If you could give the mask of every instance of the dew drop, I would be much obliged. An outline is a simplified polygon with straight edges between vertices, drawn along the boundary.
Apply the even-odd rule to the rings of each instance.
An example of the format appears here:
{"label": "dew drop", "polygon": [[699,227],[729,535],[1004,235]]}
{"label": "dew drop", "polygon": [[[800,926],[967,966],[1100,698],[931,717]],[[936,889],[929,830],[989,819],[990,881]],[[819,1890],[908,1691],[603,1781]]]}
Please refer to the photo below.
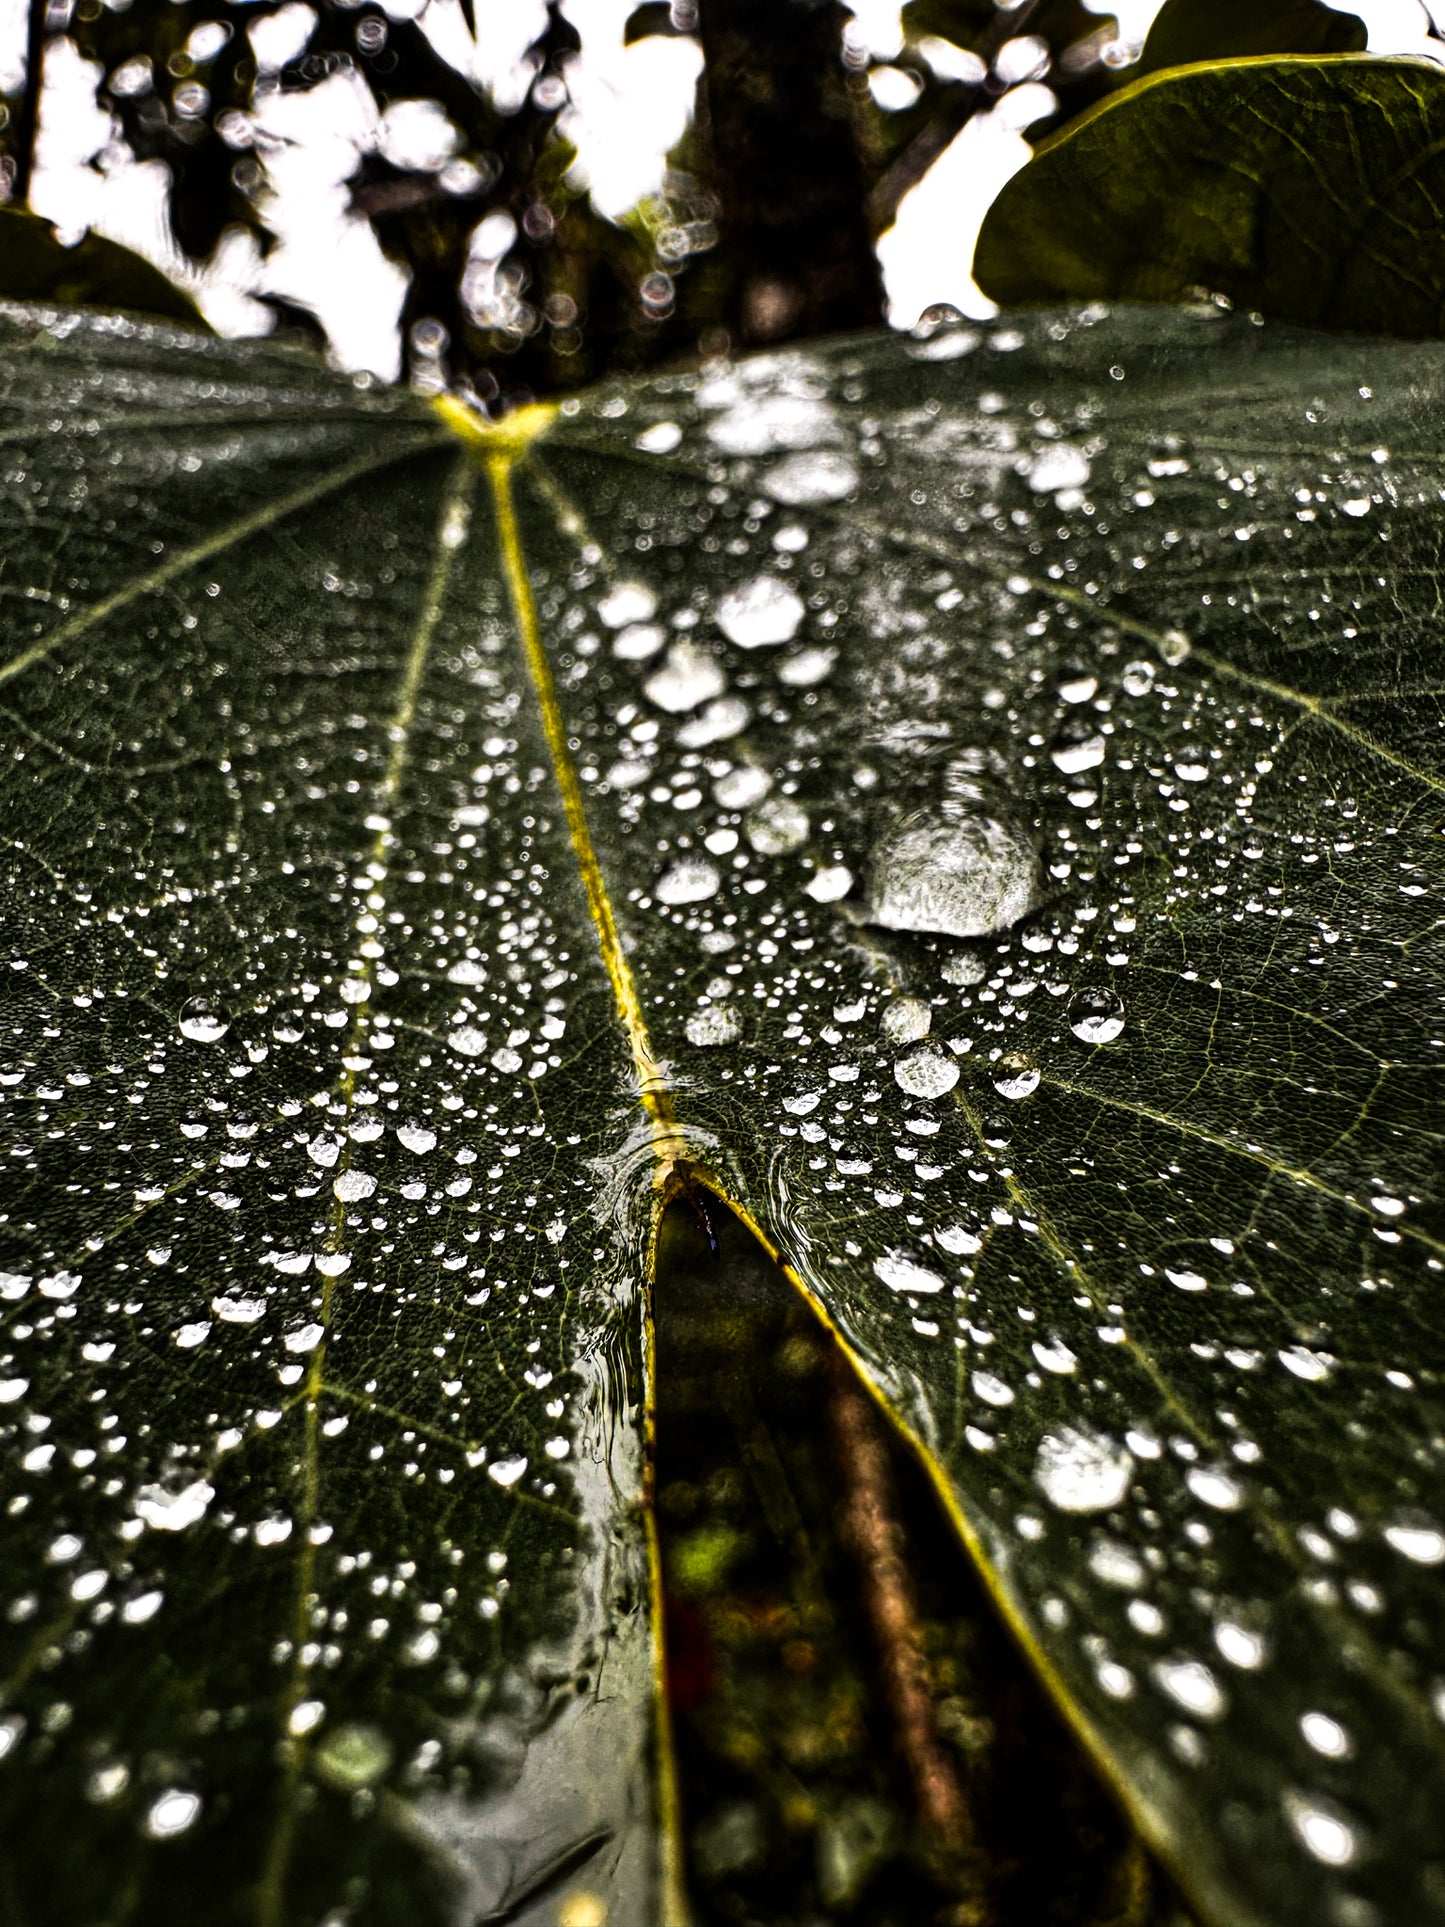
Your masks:
{"label": "dew drop", "polygon": [[1125,1023],[1125,1007],[1122,999],[1110,989],[1100,987],[1085,989],[1076,994],[1069,1007],[1069,1025],[1074,1036],[1088,1045],[1101,1045],[1111,1042],[1122,1033]]}
{"label": "dew drop", "polygon": [[228,1032],[231,1022],[230,1013],[210,997],[199,995],[188,1000],[181,1009],[178,1026],[182,1035],[197,1043],[212,1043],[220,1041]]}
{"label": "dew drop", "polygon": [[871,920],[890,930],[972,937],[988,935],[1008,928],[1027,912],[1034,902],[1037,857],[1032,845],[1021,829],[952,801],[938,811],[913,814],[881,839],[871,855],[868,910]]}
{"label": "dew drop", "polygon": [[957,1064],[936,1045],[922,1043],[906,1051],[895,1060],[893,1067],[895,1082],[909,1095],[929,1099],[944,1096],[958,1084],[960,1074]]}
{"label": "dew drop", "polygon": [[505,1488],[516,1484],[527,1470],[528,1462],[527,1457],[518,1455],[503,1458],[488,1465],[487,1469],[489,1477],[496,1483]]}
{"label": "dew drop", "polygon": [[1385,1528],[1384,1535],[1387,1542],[1394,1550],[1413,1562],[1422,1565],[1433,1566],[1445,1561],[1445,1534],[1427,1524],[1410,1522],[1394,1524]]}
{"label": "dew drop", "polygon": [[721,876],[715,865],[703,858],[687,857],[672,864],[659,879],[653,891],[657,901],[667,906],[673,907],[706,900],[716,894],[721,885]]}
{"label": "dew drop", "polygon": [[662,668],[646,682],[645,692],[650,701],[669,714],[683,714],[722,695],[726,685],[726,678],[719,664],[704,650],[694,643],[683,641],[672,645]]}
{"label": "dew drop", "polygon": [[881,1035],[890,1043],[897,1045],[915,1042],[927,1036],[931,1027],[932,1013],[930,1006],[920,998],[903,996],[895,999],[885,1006],[880,1022]]}
{"label": "dew drop", "polygon": [[1189,1658],[1172,1658],[1157,1662],[1153,1668],[1154,1677],[1162,1689],[1181,1707],[1200,1718],[1217,1719],[1224,1713],[1227,1703],[1223,1692],[1209,1669],[1200,1661]]}
{"label": "dew drop", "polygon": [[993,1069],[992,1078],[993,1087],[999,1095],[1013,1102],[1028,1098],[1038,1087],[1042,1077],[1039,1069],[1017,1053],[1009,1053],[999,1058]]}
{"label": "dew drop", "polygon": [[742,1024],[735,1011],[725,1006],[715,1005],[695,1013],[686,1021],[685,1032],[689,1041],[698,1047],[715,1047],[735,1043],[742,1035]]}
{"label": "dew drop", "polygon": [[1128,1491],[1133,1465],[1131,1454],[1112,1438],[1067,1425],[1042,1437],[1033,1475],[1048,1499],[1060,1511],[1083,1514],[1106,1510],[1118,1504]]}
{"label": "dew drop", "polygon": [[1358,1844],[1355,1827],[1338,1809],[1326,1805],[1316,1796],[1308,1796],[1288,1788],[1282,1796],[1282,1806],[1287,1820],[1303,1846],[1318,1862],[1331,1867],[1344,1867],[1355,1859]]}
{"label": "dew drop", "polygon": [[438,1141],[436,1131],[417,1123],[408,1123],[397,1127],[396,1134],[398,1141],[408,1150],[419,1155],[432,1151]]}
{"label": "dew drop", "polygon": [[656,600],[652,592],[643,585],[633,582],[621,582],[612,586],[598,604],[598,615],[606,627],[620,630],[630,624],[647,621],[655,613]]}
{"label": "dew drop", "polygon": [[765,798],[749,812],[746,822],[747,836],[754,850],[763,855],[786,855],[799,848],[807,841],[811,827],[807,812],[794,799],[783,796]]}
{"label": "dew drop", "polygon": [[791,642],[805,615],[805,605],[796,592],[772,575],[763,574],[752,578],[728,591],[717,604],[717,623],[728,639],[740,648],[748,650]]}
{"label": "dew drop", "polygon": [[135,1514],[153,1529],[172,1532],[184,1531],[202,1518],[215,1495],[213,1487],[206,1480],[197,1480],[175,1492],[170,1492],[160,1485],[143,1485],[137,1492],[134,1503]]}
{"label": "dew drop", "polygon": [[857,470],[848,456],[837,450],[820,449],[790,456],[774,467],[764,478],[764,486],[773,499],[787,506],[830,503],[845,499],[858,484]]}
{"label": "dew drop", "polygon": [[168,1789],[160,1794],[151,1804],[146,1817],[145,1830],[153,1839],[164,1839],[184,1832],[195,1822],[201,1810],[202,1800],[195,1793],[178,1789]]}
{"label": "dew drop", "polygon": [[890,1289],[899,1293],[927,1295],[942,1291],[945,1287],[944,1279],[902,1252],[891,1251],[873,1261],[874,1274]]}
{"label": "dew drop", "polygon": [[845,865],[835,865],[818,870],[804,887],[804,894],[814,901],[825,904],[840,900],[846,896],[853,887],[854,879],[852,872]]}

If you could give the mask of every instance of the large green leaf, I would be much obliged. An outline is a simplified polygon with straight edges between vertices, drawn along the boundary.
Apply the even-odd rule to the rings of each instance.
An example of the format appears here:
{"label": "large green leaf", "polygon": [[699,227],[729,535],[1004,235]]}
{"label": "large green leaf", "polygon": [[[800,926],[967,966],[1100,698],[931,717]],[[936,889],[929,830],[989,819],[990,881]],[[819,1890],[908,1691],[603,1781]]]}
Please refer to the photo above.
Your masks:
{"label": "large green leaf", "polygon": [[1139,76],[1168,67],[1201,61],[1284,54],[1363,53],[1367,40],[1366,26],[1356,15],[1316,0],[1166,0],[1150,28],[1135,75]]}
{"label": "large green leaf", "polygon": [[1340,57],[1232,61],[1151,75],[1123,90],[1045,143],[992,204],[981,229],[974,265],[981,286],[1004,304],[1100,298],[1174,302],[1201,292],[1224,295],[1236,305],[1300,323],[1429,338],[1445,331],[1445,244],[1438,212],[1445,195],[1445,72],[1428,62]]}
{"label": "large green leaf", "polygon": [[1090,311],[900,342],[837,345],[601,393],[495,432],[460,425],[479,466],[410,399],[335,385],[298,358],[55,314],[11,312],[0,355],[5,445],[7,1116],[5,1387],[14,1424],[5,1890],[15,1919],[554,1920],[567,1883],[608,1897],[614,1924],[678,1917],[652,1843],[668,1835],[650,1744],[649,1553],[641,1514],[648,1250],[657,1199],[680,1160],[704,1168],[784,1256],[926,1457],[1011,1622],[1151,1840],[1217,1924],[1438,1921],[1445,1701],[1440,1665],[1440,891],[1445,776],[1435,639],[1440,351],[1310,340],[1217,316]]}
{"label": "large green leaf", "polygon": [[0,299],[15,301],[52,301],[126,311],[202,328],[206,325],[189,297],[152,264],[130,250],[91,231],[72,247],[61,244],[50,222],[24,209],[0,207]]}

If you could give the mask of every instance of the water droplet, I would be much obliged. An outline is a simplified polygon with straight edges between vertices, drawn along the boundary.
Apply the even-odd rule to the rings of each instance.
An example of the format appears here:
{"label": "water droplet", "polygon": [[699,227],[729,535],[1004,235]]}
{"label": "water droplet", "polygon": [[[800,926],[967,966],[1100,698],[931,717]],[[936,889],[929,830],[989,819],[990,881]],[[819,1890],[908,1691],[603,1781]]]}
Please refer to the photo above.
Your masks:
{"label": "water droplet", "polygon": [[694,643],[683,641],[672,645],[662,668],[646,682],[645,692],[650,701],[669,714],[682,714],[722,695],[726,685],[726,678],[720,666],[707,652]]}
{"label": "water droplet", "polygon": [[1224,1694],[1208,1667],[1198,1660],[1187,1658],[1172,1658],[1156,1662],[1152,1670],[1157,1683],[1179,1705],[1200,1718],[1217,1719],[1224,1713],[1227,1704]]}
{"label": "water droplet", "polygon": [[1338,1809],[1324,1803],[1319,1796],[1303,1794],[1288,1788],[1281,1797],[1286,1819],[1307,1851],[1322,1864],[1331,1867],[1344,1867],[1352,1862],[1357,1852],[1357,1839],[1355,1827]]}
{"label": "water droplet", "polygon": [[830,503],[844,499],[857,486],[858,474],[852,460],[840,450],[820,449],[794,455],[777,464],[765,477],[763,485],[774,500],[789,506]]}
{"label": "water droplet", "polygon": [[890,1289],[900,1293],[926,1295],[942,1291],[945,1287],[945,1280],[901,1251],[891,1251],[873,1261],[874,1274]]}
{"label": "water droplet", "polygon": [[728,639],[740,648],[749,649],[783,644],[792,640],[805,616],[805,605],[795,591],[772,575],[761,574],[731,589],[722,597],[717,607],[717,623]]}
{"label": "water droplet", "polygon": [[1217,1510],[1236,1510],[1243,1503],[1244,1493],[1240,1484],[1226,1469],[1214,1467],[1190,1466],[1185,1473],[1185,1482],[1191,1492],[1204,1503]]}
{"label": "water droplet", "polygon": [[685,857],[672,864],[662,875],[655,886],[654,895],[660,903],[673,907],[705,900],[717,893],[721,883],[721,876],[715,865],[703,858]]}
{"label": "water droplet", "polygon": [[880,1023],[881,1034],[887,1041],[896,1045],[915,1042],[927,1036],[931,1027],[932,1013],[930,1006],[921,999],[907,996],[896,998],[884,1007]]}
{"label": "water droplet", "polygon": [[342,1725],[328,1734],[316,1752],[314,1763],[317,1773],[332,1785],[349,1791],[368,1787],[381,1778],[391,1763],[392,1746],[383,1733],[375,1727],[358,1723]]}
{"label": "water droplet", "polygon": [[505,1488],[516,1484],[527,1470],[528,1462],[527,1457],[518,1455],[503,1458],[488,1465],[487,1469],[489,1477],[499,1485]]}
{"label": "water droplet", "polygon": [[1099,987],[1085,989],[1076,994],[1069,1008],[1069,1023],[1074,1036],[1088,1045],[1101,1045],[1111,1042],[1121,1034],[1125,1023],[1125,1006],[1122,999],[1110,989]]}
{"label": "water droplet", "polygon": [[1071,1374],[1077,1369],[1077,1356],[1059,1337],[1055,1336],[1046,1341],[1033,1341],[1031,1348],[1035,1360],[1043,1369],[1060,1376]]}
{"label": "water droplet", "polygon": [[1072,776],[1097,767],[1103,763],[1106,752],[1106,742],[1101,734],[1091,732],[1086,734],[1062,736],[1049,753],[1051,761],[1062,774]]}
{"label": "water droplet", "polygon": [[645,622],[655,613],[656,600],[651,591],[641,584],[633,582],[621,582],[612,586],[598,604],[598,615],[608,628],[620,629],[632,623]]}
{"label": "water droplet", "polygon": [[1131,1480],[1133,1465],[1131,1454],[1113,1438],[1070,1426],[1045,1434],[1038,1449],[1034,1477],[1048,1499],[1057,1509],[1072,1513],[1089,1513],[1110,1509],[1124,1498]]}
{"label": "water droplet", "polygon": [[1208,1280],[1198,1272],[1185,1268],[1166,1268],[1165,1275],[1169,1282],[1179,1290],[1187,1292],[1202,1292],[1208,1288]]}
{"label": "water droplet", "polygon": [[1126,1590],[1136,1590],[1145,1582],[1145,1570],[1139,1559],[1127,1548],[1113,1540],[1101,1538],[1091,1547],[1088,1561],[1090,1570],[1104,1583]]}
{"label": "water droplet", "polygon": [[814,901],[820,903],[830,903],[843,899],[853,887],[854,879],[852,872],[846,866],[837,865],[818,870],[805,886],[804,894]]}
{"label": "water droplet", "polygon": [[909,817],[881,839],[871,855],[868,910],[872,921],[892,930],[970,937],[989,935],[1012,926],[1034,902],[1037,857],[1024,832],[1001,820],[951,800],[935,812],[922,812]]}
{"label": "water droplet", "polygon": [[1394,1550],[1417,1564],[1433,1566],[1445,1561],[1445,1536],[1432,1525],[1410,1521],[1385,1527],[1384,1537]]}
{"label": "water droplet", "polygon": [[784,796],[775,796],[764,799],[749,812],[746,822],[747,836],[754,850],[763,855],[778,855],[790,853],[799,848],[807,841],[811,827],[807,813],[794,799]]}
{"label": "water droplet", "polygon": [[952,1090],[958,1082],[960,1073],[957,1064],[935,1045],[924,1043],[907,1050],[894,1061],[893,1072],[895,1081],[907,1094],[922,1098],[938,1098]]}
{"label": "water droplet", "polygon": [[155,1484],[142,1486],[135,1496],[134,1509],[137,1516],[153,1529],[172,1532],[185,1530],[202,1518],[215,1495],[213,1487],[206,1480],[198,1480],[174,1492]]}
{"label": "water droplet", "polygon": [[809,688],[821,683],[831,672],[837,660],[838,651],[834,648],[818,647],[802,649],[785,660],[778,667],[778,678],[785,686],[796,688]]}
{"label": "water droplet", "polygon": [[647,661],[660,651],[666,640],[666,631],[658,624],[631,624],[618,633],[612,646],[614,656],[623,661]]}
{"label": "water droplet", "polygon": [[451,1048],[463,1056],[476,1057],[484,1053],[487,1046],[486,1033],[472,1025],[460,1025],[449,1034],[447,1041]]}
{"label": "water droplet", "polygon": [[377,1187],[375,1177],[354,1168],[341,1173],[333,1182],[333,1193],[340,1203],[353,1203],[361,1201],[373,1195]]}
{"label": "water droplet", "polygon": [[1088,481],[1091,473],[1091,462],[1082,449],[1063,443],[1054,443],[1045,448],[1033,458],[1027,472],[1028,485],[1034,493],[1045,494],[1082,488]]}
{"label": "water droplet", "polygon": [[1219,1623],[1214,1630],[1215,1643],[1222,1656],[1231,1664],[1243,1670],[1257,1670],[1265,1661],[1268,1649],[1264,1637],[1258,1632],[1227,1620]]}
{"label": "water droplet", "polygon": [[1279,1361],[1294,1376],[1308,1382],[1318,1382],[1328,1378],[1332,1362],[1324,1355],[1307,1347],[1297,1346],[1283,1349],[1278,1353]]}
{"label": "water droplet", "polygon": [[199,1815],[202,1803],[200,1797],[192,1792],[169,1788],[160,1794],[151,1804],[146,1817],[145,1830],[153,1839],[162,1839],[182,1833],[192,1825]]}
{"label": "water droplet", "polygon": [[992,1084],[998,1094],[1012,1101],[1022,1100],[1033,1094],[1041,1080],[1041,1071],[1018,1053],[1008,1053],[999,1058],[992,1070]]}
{"label": "water droplet", "polygon": [[722,807],[731,810],[743,809],[768,794],[772,786],[772,779],[768,772],[756,764],[745,764],[719,778],[714,787],[714,796]]}
{"label": "water droplet", "polygon": [[974,1392],[983,1402],[997,1409],[1005,1408],[1014,1402],[1015,1395],[1011,1387],[994,1374],[981,1370],[976,1370],[971,1375],[971,1382]]}
{"label": "water droplet", "polygon": [[735,1043],[742,1035],[741,1022],[735,1011],[725,1006],[714,1005],[690,1015],[684,1027],[689,1042],[701,1047],[715,1047]]}
{"label": "water droplet", "polygon": [[427,1153],[434,1148],[437,1142],[437,1135],[435,1131],[419,1124],[409,1123],[397,1127],[396,1134],[398,1141],[407,1149],[419,1155]]}
{"label": "water droplet", "polygon": [[638,434],[634,444],[641,452],[661,454],[672,453],[682,442],[682,429],[677,423],[670,421],[660,421]]}
{"label": "water droplet", "polygon": [[199,995],[188,1000],[181,1009],[178,1026],[182,1035],[197,1043],[214,1043],[223,1038],[230,1028],[231,1020],[230,1013],[209,996]]}
{"label": "water droplet", "polygon": [[216,1296],[211,1302],[212,1311],[218,1319],[225,1323],[247,1325],[257,1322],[266,1314],[267,1302],[264,1298],[252,1298],[237,1296]]}
{"label": "water droplet", "polygon": [[1148,659],[1137,659],[1126,665],[1121,678],[1123,689],[1132,696],[1139,697],[1148,694],[1153,686],[1156,674],[1156,666]]}
{"label": "water droplet", "polygon": [[1323,1756],[1333,1759],[1343,1759],[1349,1756],[1352,1746],[1348,1731],[1337,1721],[1321,1711],[1308,1711],[1300,1717],[1300,1727],[1307,1744]]}

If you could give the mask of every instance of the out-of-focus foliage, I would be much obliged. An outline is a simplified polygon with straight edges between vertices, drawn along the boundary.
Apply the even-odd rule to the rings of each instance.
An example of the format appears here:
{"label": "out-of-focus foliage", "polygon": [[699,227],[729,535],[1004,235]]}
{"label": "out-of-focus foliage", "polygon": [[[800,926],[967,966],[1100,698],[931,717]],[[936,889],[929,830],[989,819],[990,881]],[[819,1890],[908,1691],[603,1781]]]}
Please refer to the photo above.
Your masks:
{"label": "out-of-focus foliage", "polygon": [[[410,276],[401,324],[424,387],[450,377],[469,381],[485,403],[578,386],[602,373],[645,367],[695,341],[714,303],[685,269],[716,238],[715,203],[696,173],[680,169],[669,176],[664,193],[618,224],[595,213],[584,187],[567,176],[576,154],[565,129],[569,67],[578,50],[578,34],[556,6],[525,60],[532,73],[519,101],[502,101],[443,56],[422,17],[400,18],[357,0],[322,0],[314,9],[212,0],[141,0],[119,12],[94,0],[81,0],[68,28],[78,50],[101,69],[100,96],[137,158],[162,161],[171,172],[170,218],[176,241],[191,260],[206,261],[229,228],[243,228],[270,249],[268,161],[287,141],[267,123],[279,97],[357,78],[374,100],[383,129],[408,115],[426,134],[421,143],[381,139],[361,160],[352,182],[352,209],[371,220],[384,248]],[[278,59],[266,47],[289,28],[295,49]],[[485,255],[476,246],[479,225],[497,216]]]}
{"label": "out-of-focus foliage", "polygon": [[124,311],[205,326],[193,305],[175,284],[141,257],[93,233],[71,248],[61,245],[51,224],[24,211],[0,207],[0,261],[3,265],[3,297],[10,300],[47,301]]}
{"label": "out-of-focus foliage", "polygon": [[1135,77],[1168,67],[1204,61],[1289,54],[1314,55],[1364,52],[1368,35],[1363,20],[1314,0],[1166,0],[1148,35]]}
{"label": "out-of-focus foliage", "polygon": [[1217,294],[1238,306],[1317,326],[1417,337],[1437,336],[1445,329],[1445,237],[1438,217],[1445,191],[1445,72],[1416,60],[1290,59],[1207,65],[1147,77],[1055,138],[1005,188],[984,219],[974,270],[987,293],[1005,305],[1106,297],[1165,303]]}

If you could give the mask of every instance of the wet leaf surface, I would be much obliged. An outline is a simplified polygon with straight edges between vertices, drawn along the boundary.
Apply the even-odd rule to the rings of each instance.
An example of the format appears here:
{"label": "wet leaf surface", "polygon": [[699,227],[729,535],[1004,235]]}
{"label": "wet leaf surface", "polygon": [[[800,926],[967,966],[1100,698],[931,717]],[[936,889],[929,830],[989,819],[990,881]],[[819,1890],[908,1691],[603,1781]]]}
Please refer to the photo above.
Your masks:
{"label": "wet leaf surface", "polygon": [[1305,339],[1215,316],[1098,312],[805,352],[609,391],[462,448],[415,402],[332,383],[301,358],[72,317],[9,314],[0,359],[5,478],[6,1187],[3,1374],[12,1471],[4,1874],[16,1919],[422,1920],[658,1919],[648,1543],[639,1509],[648,1257],[659,1187],[680,1159],[704,1168],[779,1250],[920,1446],[1020,1640],[1201,1912],[1216,1922],[1430,1922],[1445,1912],[1434,1834],[1442,1797],[1439,1462],[1441,717],[1435,659],[1438,350]]}
{"label": "wet leaf surface", "polygon": [[1445,308],[1445,257],[1437,211],[1445,191],[1445,76],[1433,62],[1339,57],[1220,62],[1147,76],[1084,115],[1043,145],[993,202],[981,230],[973,267],[982,287],[1003,305],[1089,299],[1176,301],[1220,293],[1236,306],[1302,324],[1415,337],[1439,337]]}

